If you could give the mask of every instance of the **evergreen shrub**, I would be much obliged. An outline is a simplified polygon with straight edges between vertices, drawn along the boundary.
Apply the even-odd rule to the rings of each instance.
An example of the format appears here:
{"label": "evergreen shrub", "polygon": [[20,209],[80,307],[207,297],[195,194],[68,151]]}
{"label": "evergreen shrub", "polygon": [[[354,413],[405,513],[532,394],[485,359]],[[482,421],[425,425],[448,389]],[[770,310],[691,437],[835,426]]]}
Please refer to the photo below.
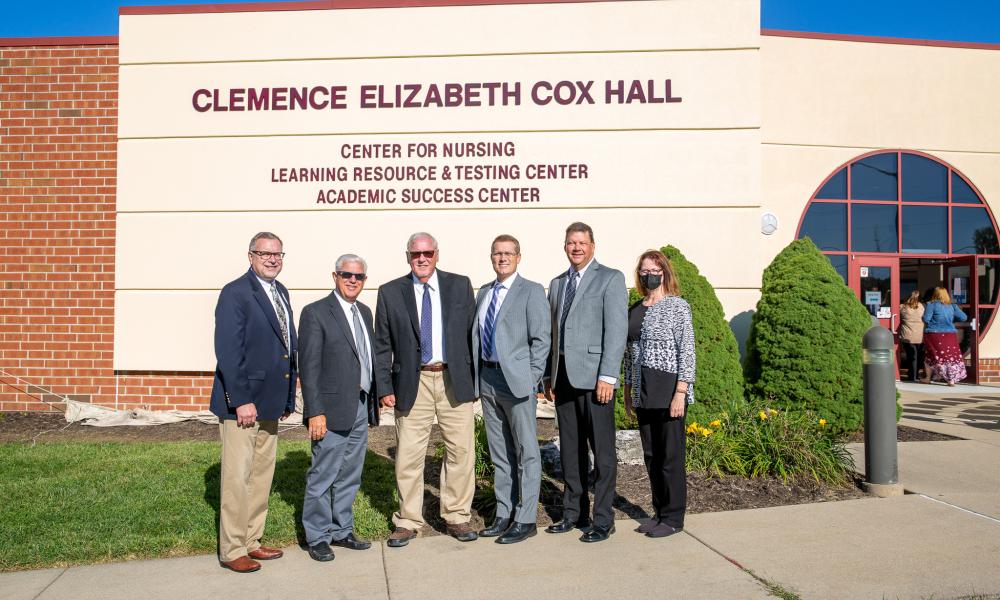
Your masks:
{"label": "evergreen shrub", "polygon": [[745,370],[748,397],[790,410],[809,410],[826,420],[832,432],[854,432],[862,426],[863,418],[861,339],[872,323],[869,314],[827,259],[808,237],[794,241],[779,253],[763,273],[761,293],[748,337]]}

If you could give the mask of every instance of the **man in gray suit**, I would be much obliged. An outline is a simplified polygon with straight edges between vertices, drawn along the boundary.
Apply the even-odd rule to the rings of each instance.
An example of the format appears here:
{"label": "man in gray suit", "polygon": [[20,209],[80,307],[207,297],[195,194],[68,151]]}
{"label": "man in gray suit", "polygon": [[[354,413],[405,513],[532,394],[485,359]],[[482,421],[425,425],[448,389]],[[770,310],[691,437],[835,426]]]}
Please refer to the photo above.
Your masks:
{"label": "man in gray suit", "polygon": [[552,280],[549,291],[553,340],[545,391],[555,402],[560,434],[561,461],[565,482],[563,519],[545,529],[550,533],[564,533],[589,526],[588,466],[588,441],[594,455],[596,476],[592,527],[581,536],[581,542],[605,541],[614,531],[613,508],[617,469],[613,396],[617,387],[627,335],[627,293],[624,277],[620,271],[600,265],[594,258],[595,246],[592,228],[576,221],[566,229],[565,250],[570,263],[569,269]]}
{"label": "man in gray suit", "polygon": [[491,260],[497,279],[481,287],[476,298],[477,318],[473,328],[473,351],[477,353],[476,379],[482,404],[489,449],[495,469],[496,516],[492,525],[479,532],[482,537],[496,537],[499,544],[517,543],[536,534],[537,505],[540,487],[541,465],[536,430],[536,389],[545,369],[550,344],[551,326],[543,287],[518,275],[516,271],[521,258],[519,241],[511,235],[500,235],[491,244]]}
{"label": "man in gray suit", "polygon": [[317,561],[334,560],[332,545],[358,550],[370,548],[370,542],[359,540],[354,535],[352,505],[360,485],[368,438],[368,405],[375,396],[373,377],[373,315],[368,307],[357,300],[366,279],[367,264],[360,256],[346,254],[337,259],[333,276],[336,288],[328,297],[304,307],[300,320],[299,349],[300,377],[304,403],[303,416],[307,421],[312,442],[312,464],[307,476],[302,518],[310,556]]}

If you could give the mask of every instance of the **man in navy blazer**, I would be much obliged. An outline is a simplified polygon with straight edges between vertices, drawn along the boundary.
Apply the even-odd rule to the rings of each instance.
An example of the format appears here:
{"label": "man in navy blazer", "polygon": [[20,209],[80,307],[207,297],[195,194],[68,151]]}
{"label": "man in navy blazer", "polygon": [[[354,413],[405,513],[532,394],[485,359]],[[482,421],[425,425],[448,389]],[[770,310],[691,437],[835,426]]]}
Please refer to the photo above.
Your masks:
{"label": "man in navy blazer", "polygon": [[247,273],[224,287],[220,294],[215,313],[216,326],[214,340],[217,363],[210,407],[219,418],[222,447],[219,540],[219,560],[224,567],[240,573],[260,570],[259,561],[280,558],[282,551],[261,545],[276,457],[278,420],[287,418],[294,408],[296,385],[296,333],[287,289],[275,279],[282,269],[284,253],[281,240],[271,232],[260,232],[251,239],[248,255],[250,267]]}

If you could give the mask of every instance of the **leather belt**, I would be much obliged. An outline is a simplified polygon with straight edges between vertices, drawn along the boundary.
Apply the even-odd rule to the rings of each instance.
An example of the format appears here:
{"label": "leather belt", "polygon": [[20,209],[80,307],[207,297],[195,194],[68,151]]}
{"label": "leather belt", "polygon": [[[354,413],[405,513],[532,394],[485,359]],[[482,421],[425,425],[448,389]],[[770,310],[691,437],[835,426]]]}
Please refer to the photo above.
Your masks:
{"label": "leather belt", "polygon": [[482,360],[481,363],[485,368],[496,369],[500,369],[500,363],[486,360]]}
{"label": "leather belt", "polygon": [[434,363],[432,364],[421,365],[420,370],[423,371],[435,372],[439,372],[447,370],[447,364],[443,363]]}

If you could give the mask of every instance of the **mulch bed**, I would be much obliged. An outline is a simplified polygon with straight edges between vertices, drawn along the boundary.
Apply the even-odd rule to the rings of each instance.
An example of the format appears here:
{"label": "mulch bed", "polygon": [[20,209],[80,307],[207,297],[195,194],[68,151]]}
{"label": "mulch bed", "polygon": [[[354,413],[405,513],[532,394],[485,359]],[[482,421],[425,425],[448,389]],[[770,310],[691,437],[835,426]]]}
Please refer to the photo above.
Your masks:
{"label": "mulch bed", "polygon": [[[804,478],[786,482],[773,478],[708,477],[703,473],[688,473],[688,513],[724,511],[860,498],[865,496],[854,481],[835,487]],[[105,428],[66,423],[59,413],[0,413],[0,443],[113,442],[135,443],[146,442],[212,441],[218,440],[218,427],[192,422],[153,426],[109,427]],[[648,480],[643,466],[619,465],[615,504],[616,518],[645,519],[652,509]],[[439,464],[433,456],[435,449],[442,441],[436,426],[429,447],[425,473],[426,482],[425,513],[430,529],[425,534],[441,533],[445,528],[438,515]],[[538,525],[544,526],[561,518],[562,485],[559,480],[546,473],[543,479]],[[395,452],[395,432],[390,426],[370,430],[369,450],[391,459]],[[900,425],[899,441],[956,439]],[[540,439],[551,439],[557,436],[553,420],[539,419],[538,434]],[[303,426],[280,431],[280,439],[305,440],[308,434]],[[474,511],[473,526],[481,526],[484,520]]]}

